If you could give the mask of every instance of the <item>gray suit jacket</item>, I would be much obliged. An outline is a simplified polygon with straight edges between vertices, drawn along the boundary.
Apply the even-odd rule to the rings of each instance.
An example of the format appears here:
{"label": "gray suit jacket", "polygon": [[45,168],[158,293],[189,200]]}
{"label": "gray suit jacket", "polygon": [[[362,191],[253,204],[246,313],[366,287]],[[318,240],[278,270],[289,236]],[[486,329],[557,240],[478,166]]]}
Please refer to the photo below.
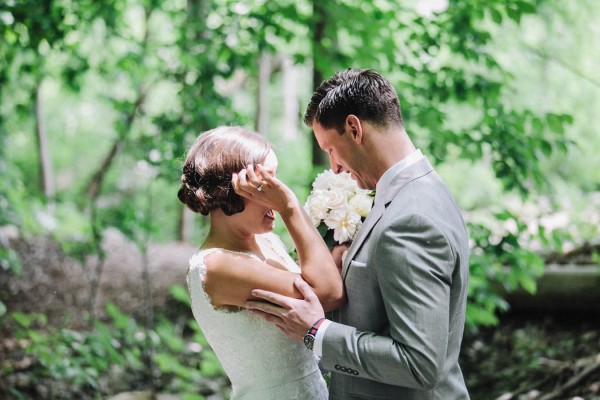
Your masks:
{"label": "gray suit jacket", "polygon": [[334,312],[333,322],[326,331],[323,341],[322,367],[333,372],[330,387],[330,398],[343,400],[354,399],[441,399],[445,400],[470,399],[457,361],[464,328],[467,289],[469,248],[467,231],[458,207],[450,192],[427,160],[423,158],[398,173],[393,179],[384,199],[385,207],[374,208],[352,244],[345,259],[342,272],[348,300],[347,304]]}

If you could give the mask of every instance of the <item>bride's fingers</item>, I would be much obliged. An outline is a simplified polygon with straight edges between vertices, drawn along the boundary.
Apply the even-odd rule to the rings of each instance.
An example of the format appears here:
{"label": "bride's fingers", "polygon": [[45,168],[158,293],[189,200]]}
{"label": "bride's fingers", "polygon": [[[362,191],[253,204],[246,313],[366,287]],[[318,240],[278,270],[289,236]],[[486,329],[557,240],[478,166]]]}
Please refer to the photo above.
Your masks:
{"label": "bride's fingers", "polygon": [[265,168],[262,164],[257,164],[256,166],[256,170],[260,175],[261,179],[266,183],[272,186],[276,183],[277,179],[275,176],[275,171],[270,171],[266,169]]}
{"label": "bride's fingers", "polygon": [[237,175],[237,188],[236,193],[243,196],[247,197],[251,197],[255,192],[256,187],[252,183],[248,182],[247,169],[242,169]]}
{"label": "bride's fingers", "polygon": [[240,188],[240,183],[238,174],[234,173],[233,175],[232,173],[232,181],[231,179],[232,186],[235,192],[239,194],[241,189]]}
{"label": "bride's fingers", "polygon": [[239,183],[239,187],[242,189],[245,189],[245,187],[247,184],[247,171],[246,169],[242,169],[238,174]]}
{"label": "bride's fingers", "polygon": [[261,186],[262,182],[262,180],[258,177],[252,164],[249,164],[246,169],[248,182],[252,184],[255,188]]}

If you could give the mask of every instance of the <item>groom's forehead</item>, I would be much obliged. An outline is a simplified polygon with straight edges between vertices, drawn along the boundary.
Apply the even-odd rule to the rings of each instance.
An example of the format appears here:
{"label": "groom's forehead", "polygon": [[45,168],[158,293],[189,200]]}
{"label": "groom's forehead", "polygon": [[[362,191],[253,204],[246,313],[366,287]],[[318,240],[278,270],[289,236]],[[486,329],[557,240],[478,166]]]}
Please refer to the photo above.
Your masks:
{"label": "groom's forehead", "polygon": [[[331,134],[336,132],[334,128],[328,129],[325,128],[316,121],[312,126],[314,135],[317,142],[322,150],[327,151],[326,147],[330,146],[333,141],[335,141],[335,135]],[[329,132],[333,130],[335,132]]]}

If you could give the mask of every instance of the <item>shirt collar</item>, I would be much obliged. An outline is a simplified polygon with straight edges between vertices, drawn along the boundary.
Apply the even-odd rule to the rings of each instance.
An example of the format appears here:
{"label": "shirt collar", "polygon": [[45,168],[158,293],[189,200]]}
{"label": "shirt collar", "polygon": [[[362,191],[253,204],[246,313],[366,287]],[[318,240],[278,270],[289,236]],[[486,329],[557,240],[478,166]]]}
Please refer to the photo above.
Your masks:
{"label": "shirt collar", "polygon": [[376,185],[376,192],[374,202],[377,203],[381,199],[385,199],[385,192],[387,188],[389,188],[390,184],[393,179],[399,172],[418,161],[424,157],[420,149],[417,149],[407,156],[395,164],[386,171],[379,180]]}

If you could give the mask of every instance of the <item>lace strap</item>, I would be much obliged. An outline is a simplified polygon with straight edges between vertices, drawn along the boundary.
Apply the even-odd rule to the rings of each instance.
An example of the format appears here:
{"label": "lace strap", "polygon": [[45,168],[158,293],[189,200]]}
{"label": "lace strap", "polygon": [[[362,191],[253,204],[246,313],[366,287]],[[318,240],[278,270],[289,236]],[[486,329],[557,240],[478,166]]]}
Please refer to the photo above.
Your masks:
{"label": "lace strap", "polygon": [[242,252],[224,249],[222,248],[209,248],[207,249],[202,249],[193,255],[190,260],[190,269],[198,269],[200,276],[203,281],[205,280],[206,272],[206,264],[205,257],[209,255],[220,251],[225,252],[247,256],[255,259],[259,261],[263,261],[260,257],[253,253],[247,252]]}
{"label": "lace strap", "polygon": [[260,236],[263,240],[269,247],[281,260],[285,261],[285,263],[292,272],[300,272],[300,269],[298,265],[289,254],[287,250],[286,246],[279,236],[273,232],[269,232],[271,233],[264,234]]}

